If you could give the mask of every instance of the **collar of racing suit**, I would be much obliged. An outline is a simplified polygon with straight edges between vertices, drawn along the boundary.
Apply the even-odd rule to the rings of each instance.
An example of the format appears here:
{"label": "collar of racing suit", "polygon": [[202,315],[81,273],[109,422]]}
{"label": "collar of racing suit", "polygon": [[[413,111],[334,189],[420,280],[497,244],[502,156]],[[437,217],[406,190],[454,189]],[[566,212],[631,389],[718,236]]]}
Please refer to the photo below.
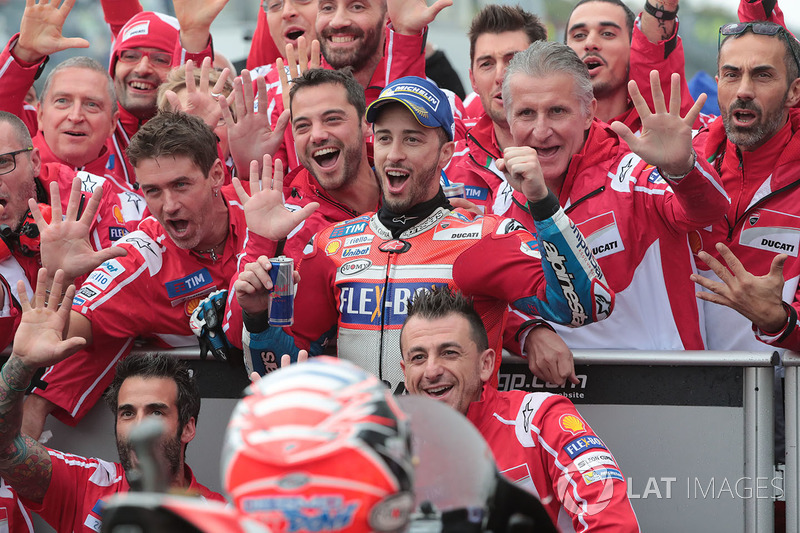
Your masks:
{"label": "collar of racing suit", "polygon": [[377,212],[378,219],[391,233],[393,238],[398,238],[403,232],[419,223],[420,221],[425,219],[438,208],[443,207],[447,209],[453,209],[450,203],[440,187],[436,196],[430,200],[414,206],[404,213],[396,213],[389,210],[384,202]]}

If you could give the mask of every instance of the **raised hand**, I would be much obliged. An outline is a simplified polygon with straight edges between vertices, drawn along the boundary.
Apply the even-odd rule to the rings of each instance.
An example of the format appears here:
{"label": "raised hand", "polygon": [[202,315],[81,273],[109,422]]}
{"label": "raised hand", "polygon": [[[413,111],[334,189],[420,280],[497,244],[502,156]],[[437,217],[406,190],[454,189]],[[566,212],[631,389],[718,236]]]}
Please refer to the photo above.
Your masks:
{"label": "raised hand", "polygon": [[53,53],[71,48],[87,48],[91,45],[87,40],[80,38],[67,38],[62,35],[64,23],[76,0],[66,0],[59,6],[59,0],[26,0],[25,7],[20,25],[20,37],[13,51],[16,57],[25,62],[34,63]]}
{"label": "raised hand", "polygon": [[416,35],[422,32],[424,28],[432,22],[441,10],[453,4],[453,0],[437,0],[429,7],[426,0],[387,0],[387,13],[394,29],[398,33],[406,35]]}
{"label": "raised hand", "polygon": [[253,161],[250,166],[250,195],[245,191],[238,178],[233,178],[233,185],[244,208],[247,225],[249,230],[265,238],[277,241],[288,236],[290,232],[312,214],[320,205],[316,202],[312,202],[298,210],[292,212],[283,205],[283,166],[280,160],[275,161],[274,170],[271,156],[265,154],[260,178],[257,161]]}
{"label": "raised hand", "polygon": [[173,109],[197,116],[202,119],[212,129],[218,127],[222,118],[222,110],[216,100],[221,99],[227,101],[226,97],[222,94],[230,72],[228,68],[223,69],[213,88],[209,90],[210,80],[210,73],[212,69],[212,62],[210,57],[205,57],[201,66],[199,83],[195,82],[194,70],[195,66],[193,60],[188,60],[185,65],[186,95],[185,105],[181,103],[179,97],[174,91],[168,90],[165,94],[168,101]]}
{"label": "raised hand", "polygon": [[289,109],[289,76],[287,76],[287,66],[290,77],[303,76],[308,69],[319,68],[321,60],[319,40],[314,39],[311,44],[310,54],[309,52],[305,37],[302,36],[298,38],[298,47],[297,52],[291,44],[287,44],[285,48],[286,58],[286,65],[281,57],[276,60],[276,68],[278,72],[282,90],[282,102],[285,110]]}
{"label": "raised hand", "polygon": [[50,183],[50,193],[52,220],[48,225],[34,199],[29,199],[29,206],[40,233],[40,253],[43,266],[51,272],[62,269],[67,283],[71,283],[78,277],[91,271],[106,260],[126,255],[124,248],[115,246],[97,251],[92,248],[89,239],[91,227],[102,197],[102,188],[97,188],[93,193],[83,212],[79,213],[82,202],[81,181],[77,176],[73,181],[65,218],[62,214],[62,206],[57,182]]}
{"label": "raised hand", "polygon": [[199,53],[207,47],[210,34],[210,26],[225,6],[229,0],[173,0],[173,6],[175,10],[175,15],[180,25],[180,38],[182,46],[190,53]]}
{"label": "raised hand", "polygon": [[703,251],[698,254],[699,258],[708,265],[722,282],[717,282],[696,274],[691,274],[691,280],[712,292],[697,291],[696,296],[700,299],[726,306],[738,312],[751,321],[763,332],[778,332],[787,321],[787,313],[782,304],[782,290],[784,285],[783,266],[788,256],[784,254],[777,255],[772,261],[769,273],[763,276],[756,276],[747,271],[735,254],[724,243],[717,243],[716,248],[726,263],[727,267],[709,254]]}
{"label": "raised hand", "polygon": [[277,121],[273,131],[269,122],[268,104],[266,84],[263,77],[257,77],[258,99],[258,112],[253,111],[255,101],[252,82],[249,71],[245,69],[234,81],[233,100],[236,117],[235,121],[226,101],[220,99],[218,103],[228,131],[229,147],[236,167],[243,176],[252,161],[260,162],[264,155],[274,155],[280,148],[289,119],[289,110],[284,110]]}
{"label": "raised hand", "polygon": [[548,192],[535,149],[525,146],[521,147],[509,147],[503,150],[503,158],[496,160],[496,164],[499,170],[503,171],[509,184],[516,190],[522,192],[529,201],[533,203],[545,198]]}
{"label": "raised hand", "polygon": [[29,301],[24,283],[20,280],[17,285],[18,299],[22,309],[22,317],[13,342],[13,353],[29,370],[51,365],[60,362],[76,352],[86,343],[84,338],[74,337],[64,340],[63,335],[69,320],[72,299],[75,292],[75,285],[69,285],[61,298],[55,296],[62,294],[64,279],[64,271],[56,270],[50,292],[52,296],[47,302],[47,269],[43,268],[39,271],[33,303]]}
{"label": "raised hand", "polygon": [[692,151],[692,126],[706,100],[706,95],[702,93],[684,118],[680,116],[681,99],[680,88],[680,74],[673,73],[671,79],[671,93],[669,109],[667,109],[663,92],[659,81],[658,72],[654,70],[650,72],[650,82],[654,105],[654,112],[650,110],[635,81],[631,80],[628,85],[629,93],[641,120],[642,130],[638,137],[623,123],[616,121],[611,124],[611,129],[623,139],[636,154],[648,163],[658,167],[661,172],[673,176],[682,176],[690,172],[694,164],[694,155]]}

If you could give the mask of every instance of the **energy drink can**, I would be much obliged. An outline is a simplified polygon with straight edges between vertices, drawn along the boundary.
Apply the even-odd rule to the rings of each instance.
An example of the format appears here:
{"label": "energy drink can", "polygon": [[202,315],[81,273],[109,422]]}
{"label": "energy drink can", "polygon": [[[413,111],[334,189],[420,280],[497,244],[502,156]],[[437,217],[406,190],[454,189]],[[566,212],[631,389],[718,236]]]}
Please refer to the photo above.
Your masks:
{"label": "energy drink can", "polygon": [[272,326],[284,327],[293,325],[294,290],[293,275],[293,259],[285,256],[280,256],[275,258],[270,258],[271,268],[269,272],[273,287],[271,294],[269,309],[269,324]]}
{"label": "energy drink can", "polygon": [[447,198],[466,198],[465,187],[463,183],[451,183],[447,186],[443,186],[444,193]]}

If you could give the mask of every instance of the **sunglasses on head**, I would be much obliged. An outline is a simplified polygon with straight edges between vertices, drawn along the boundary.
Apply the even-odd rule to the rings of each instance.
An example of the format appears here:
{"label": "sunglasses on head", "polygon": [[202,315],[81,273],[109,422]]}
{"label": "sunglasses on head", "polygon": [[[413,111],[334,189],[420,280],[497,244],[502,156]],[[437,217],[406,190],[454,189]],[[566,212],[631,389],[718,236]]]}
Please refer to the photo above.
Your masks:
{"label": "sunglasses on head", "polygon": [[750,29],[754,34],[759,35],[774,36],[780,33],[786,40],[787,44],[796,64],[800,71],[800,64],[791,41],[792,37],[788,34],[787,30],[778,24],[765,22],[747,22],[745,23],[731,23],[723,25],[719,28],[718,43],[718,50],[721,48],[722,36],[740,35]]}

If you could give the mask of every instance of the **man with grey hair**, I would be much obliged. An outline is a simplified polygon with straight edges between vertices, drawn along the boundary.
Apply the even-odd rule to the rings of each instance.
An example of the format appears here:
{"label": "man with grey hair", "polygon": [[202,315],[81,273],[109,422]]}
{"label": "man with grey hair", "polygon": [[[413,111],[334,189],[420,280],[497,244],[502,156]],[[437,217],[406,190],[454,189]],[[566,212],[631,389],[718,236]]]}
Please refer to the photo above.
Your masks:
{"label": "man with grey hair", "polygon": [[[639,137],[619,121],[610,126],[593,119],[596,106],[588,69],[573,50],[561,43],[537,42],[510,61],[503,86],[503,100],[516,148],[507,148],[497,166],[508,173],[522,165],[535,166],[580,229],[617,295],[615,313],[607,321],[571,331],[553,325],[571,349],[605,348],[649,350],[702,349],[704,345],[694,284],[688,279],[694,268],[687,234],[721,219],[729,201],[714,169],[692,150],[692,125],[706,97],[702,95],[684,118],[680,116],[679,74],[672,74],[672,97],[667,107],[655,72],[650,74],[655,113],[648,108],[635,82],[629,84],[630,97],[643,123]],[[526,224],[532,219],[517,205],[512,216]]]}
{"label": "man with grey hair", "polygon": [[15,46],[13,56],[8,47],[0,55],[0,63],[9,65],[11,71],[0,75],[0,109],[13,113],[23,119],[34,137],[34,146],[40,149],[43,162],[55,162],[70,166],[77,171],[84,171],[100,176],[107,175],[114,179],[114,161],[109,162],[111,137],[119,114],[113,83],[105,68],[92,58],[80,56],[70,58],[56,66],[46,77],[37,108],[24,104],[24,97],[34,80],[36,72],[27,72],[28,76],[18,76],[21,65],[19,46]]}

